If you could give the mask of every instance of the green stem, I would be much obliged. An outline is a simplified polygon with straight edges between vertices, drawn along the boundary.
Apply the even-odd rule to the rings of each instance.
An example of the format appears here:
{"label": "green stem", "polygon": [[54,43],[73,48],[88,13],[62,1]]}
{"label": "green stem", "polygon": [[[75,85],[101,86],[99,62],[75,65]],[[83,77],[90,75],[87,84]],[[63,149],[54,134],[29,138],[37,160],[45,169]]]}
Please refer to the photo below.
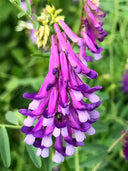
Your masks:
{"label": "green stem", "polygon": [[[82,28],[84,15],[84,0],[82,0],[82,6],[81,13],[80,22],[79,29],[77,35],[78,36],[79,36]],[[72,48],[75,46],[75,43],[73,43]]]}
{"label": "green stem", "polygon": [[77,146],[76,150],[75,159],[75,171],[80,171],[79,162],[79,148]]}
{"label": "green stem", "polygon": [[[127,133],[128,133],[128,128],[127,131],[120,136],[108,149],[107,152],[108,155],[118,143],[123,140]],[[96,171],[104,161],[105,159],[104,157],[103,160],[102,160],[94,167],[92,171]]]}
{"label": "green stem", "polygon": [[12,1],[8,0],[14,5],[12,6],[14,6],[21,12],[23,12],[26,17],[34,24],[35,24],[35,20],[34,22],[30,15],[26,12],[14,1],[11,2]]}
{"label": "green stem", "polygon": [[65,159],[63,164],[66,171],[71,171],[70,167],[69,166],[67,161],[65,160],[67,159]]}
{"label": "green stem", "polygon": [[5,127],[15,129],[20,129],[22,127],[18,125],[14,125],[4,124],[0,124],[0,127]]}

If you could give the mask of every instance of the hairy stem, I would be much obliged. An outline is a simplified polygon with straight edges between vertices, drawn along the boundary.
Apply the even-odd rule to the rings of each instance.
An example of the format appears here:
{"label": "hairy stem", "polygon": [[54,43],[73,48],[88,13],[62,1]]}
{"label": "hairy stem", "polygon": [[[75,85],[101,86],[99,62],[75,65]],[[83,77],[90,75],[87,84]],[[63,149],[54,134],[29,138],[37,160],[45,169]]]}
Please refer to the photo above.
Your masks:
{"label": "hairy stem", "polygon": [[14,125],[4,124],[0,124],[0,127],[5,127],[15,129],[20,129],[22,127],[18,125]]}
{"label": "hairy stem", "polygon": [[[78,36],[79,36],[82,28],[83,23],[84,11],[84,0],[82,0],[82,7],[80,20],[80,24],[79,29],[77,35]],[[73,43],[72,48],[74,47],[75,43]]]}
{"label": "hairy stem", "polygon": [[75,171],[79,171],[80,170],[79,163],[79,148],[77,146],[76,150],[75,159]]}
{"label": "hairy stem", "polygon": [[79,37],[82,27],[83,23],[84,11],[84,0],[82,0],[82,8],[80,20],[80,24],[79,29],[77,34]]}
{"label": "hairy stem", "polygon": [[28,19],[29,20],[34,24],[35,24],[35,22],[28,13],[23,10],[15,1],[11,1],[9,0],[13,6],[15,6],[19,11],[24,13],[24,14]]}

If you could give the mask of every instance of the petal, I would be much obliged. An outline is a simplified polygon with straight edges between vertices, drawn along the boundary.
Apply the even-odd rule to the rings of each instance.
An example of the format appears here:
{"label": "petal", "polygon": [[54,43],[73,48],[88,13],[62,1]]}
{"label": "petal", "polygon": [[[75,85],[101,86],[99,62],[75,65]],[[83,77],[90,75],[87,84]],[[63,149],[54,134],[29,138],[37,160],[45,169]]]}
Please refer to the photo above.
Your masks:
{"label": "petal", "polygon": [[51,136],[45,136],[42,140],[41,145],[45,146],[43,147],[48,147],[52,146],[53,143],[52,140]]}
{"label": "petal", "polygon": [[68,131],[67,127],[63,127],[65,128],[61,128],[61,134],[63,137],[67,137],[68,135]]}
{"label": "petal", "polygon": [[60,136],[60,129],[56,127],[55,126],[53,133],[54,136],[56,137]]}
{"label": "petal", "polygon": [[63,20],[58,21],[60,22],[60,25],[64,31],[73,42],[78,44],[81,45],[81,38],[78,37],[69,27]]}
{"label": "petal", "polygon": [[86,131],[87,136],[88,135],[92,135],[95,134],[96,131],[95,130],[92,126],[88,131]]}
{"label": "petal", "polygon": [[38,156],[42,155],[41,154],[41,150],[42,149],[38,148],[36,154]]}
{"label": "petal", "polygon": [[51,39],[51,48],[50,57],[49,68],[49,72],[53,74],[54,75],[56,75],[56,73],[59,67],[59,58],[58,49],[57,40],[54,34],[53,36],[52,34]]}
{"label": "petal", "polygon": [[75,153],[76,153],[76,148],[74,146],[67,143],[66,144],[66,155],[71,156]]}
{"label": "petal", "polygon": [[100,101],[100,99],[96,94],[92,93],[93,94],[88,94],[87,97],[89,100],[90,101],[93,103],[95,103],[99,101]]}
{"label": "petal", "polygon": [[41,155],[43,158],[47,158],[49,155],[49,148],[45,148],[41,151]]}
{"label": "petal", "polygon": [[80,130],[76,130],[74,131],[75,133],[76,141],[79,142],[84,142],[82,141],[86,138],[84,132],[78,131]]}
{"label": "petal", "polygon": [[64,162],[64,156],[62,155],[57,151],[55,151],[55,154],[53,160],[54,162],[59,163]]}
{"label": "petal", "polygon": [[52,118],[45,118],[44,116],[43,125],[44,126],[45,126],[49,127],[53,125],[54,119]]}
{"label": "petal", "polygon": [[57,23],[55,23],[54,26],[55,31],[57,35],[58,41],[59,39],[59,44],[61,45],[61,49],[66,52],[67,50],[67,45],[65,40],[63,36]]}
{"label": "petal", "polygon": [[61,67],[61,71],[64,81],[68,82],[69,78],[69,72],[68,65],[65,53],[62,51],[60,53],[60,61]]}
{"label": "petal", "polygon": [[53,116],[51,115],[54,114],[56,111],[56,105],[58,97],[58,91],[56,87],[53,87],[52,91],[50,95],[48,106],[48,112],[49,116]]}
{"label": "petal", "polygon": [[28,109],[33,110],[37,110],[38,107],[40,103],[40,100],[33,100],[29,105]]}
{"label": "petal", "polygon": [[32,117],[28,116],[24,121],[23,123],[24,125],[29,127],[33,125],[35,119],[33,118],[35,117]]}
{"label": "petal", "polygon": [[92,111],[90,111],[89,114],[91,119],[96,119],[100,117],[100,115],[98,111],[94,110]]}
{"label": "petal", "polygon": [[80,122],[84,123],[85,122],[89,119],[89,115],[87,111],[83,110],[84,111],[80,110],[77,110],[78,115]]}
{"label": "petal", "polygon": [[26,144],[31,145],[34,143],[35,139],[35,137],[31,134],[30,134],[26,136],[24,140],[25,143],[26,141]]}
{"label": "petal", "polygon": [[73,93],[77,101],[79,101],[83,100],[83,96],[84,97],[82,93],[79,91],[71,90]]}

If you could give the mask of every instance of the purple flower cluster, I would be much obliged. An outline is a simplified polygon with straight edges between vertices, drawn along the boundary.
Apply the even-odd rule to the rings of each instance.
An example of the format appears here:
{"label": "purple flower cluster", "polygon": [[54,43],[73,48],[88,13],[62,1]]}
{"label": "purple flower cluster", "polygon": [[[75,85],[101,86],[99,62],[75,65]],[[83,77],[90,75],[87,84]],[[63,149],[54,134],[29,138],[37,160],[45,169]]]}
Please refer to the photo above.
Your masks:
{"label": "purple flower cluster", "polygon": [[101,11],[100,6],[100,2],[96,5],[90,0],[84,0],[86,1],[85,10],[87,15],[87,19],[86,16],[83,21],[84,22],[85,30],[86,31],[82,31],[81,34],[83,38],[85,43],[88,47],[90,51],[94,54],[94,58],[97,60],[98,60],[102,57],[101,55],[102,50],[103,52],[103,48],[99,47],[96,41],[96,40],[103,41],[105,36],[107,36],[107,32],[103,30],[102,25],[103,27],[103,23],[102,18],[106,17],[105,16],[105,13]]}
{"label": "purple flower cluster", "polygon": [[[95,133],[95,129],[91,125],[98,120],[100,115],[96,109],[101,103],[99,97],[94,93],[102,88],[101,86],[91,87],[90,89],[88,85],[83,83],[79,76],[82,74],[83,75],[90,79],[94,79],[97,77],[97,73],[93,70],[89,69],[86,65],[87,58],[85,51],[85,41],[81,38],[74,34],[64,21],[60,20],[60,25],[64,32],[61,31],[57,23],[54,24],[54,27],[56,34],[51,36],[51,46],[50,55],[49,70],[47,75],[38,93],[26,93],[22,96],[27,99],[31,99],[32,101],[29,105],[28,109],[20,109],[19,112],[27,117],[23,123],[24,125],[21,129],[22,132],[26,134],[25,142],[30,145],[32,145],[37,148],[37,155],[45,158],[49,156],[49,149],[54,143],[55,153],[53,160],[54,162],[59,163],[64,161],[64,157],[73,155],[76,151],[76,146],[83,146],[86,138],[85,133],[88,135],[92,135]],[[79,55],[76,55],[73,50],[68,37],[75,43],[80,46],[80,51]]]}
{"label": "purple flower cluster", "polygon": [[[123,140],[123,145],[122,143],[123,149],[123,154],[127,162],[128,162],[128,133],[127,133]],[[125,133],[125,131],[122,131],[122,133]]]}
{"label": "purple flower cluster", "polygon": [[122,90],[124,94],[128,92],[128,70],[125,70],[124,74],[122,78],[123,79],[120,83],[122,84]]}

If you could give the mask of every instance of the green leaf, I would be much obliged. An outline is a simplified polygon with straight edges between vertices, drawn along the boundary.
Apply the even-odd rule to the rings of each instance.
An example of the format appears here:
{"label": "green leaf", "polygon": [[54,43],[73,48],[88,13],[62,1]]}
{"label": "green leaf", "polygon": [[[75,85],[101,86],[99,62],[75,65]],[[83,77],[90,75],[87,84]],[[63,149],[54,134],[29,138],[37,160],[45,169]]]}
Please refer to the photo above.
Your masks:
{"label": "green leaf", "polygon": [[99,121],[93,124],[93,125],[96,130],[96,135],[98,133],[107,132],[108,130],[108,125],[105,123]]}
{"label": "green leaf", "polygon": [[107,150],[107,147],[105,145],[94,143],[87,143],[86,141],[85,146],[81,147],[81,150],[83,151],[90,152],[94,152],[92,153],[97,152],[101,151],[99,152]]}
{"label": "green leaf", "polygon": [[38,16],[35,14],[33,14],[34,19],[37,21]]}
{"label": "green leaf", "polygon": [[5,116],[6,120],[11,123],[17,125],[18,124],[18,120],[14,112],[10,111],[8,111]]}
{"label": "green leaf", "polygon": [[8,0],[12,3],[15,1],[13,0]]}
{"label": "green leaf", "polygon": [[29,0],[25,0],[27,7],[27,12],[30,16],[31,14],[31,5]]}
{"label": "green leaf", "polygon": [[5,167],[8,168],[10,166],[11,162],[10,147],[8,135],[6,129],[7,128],[2,127],[0,130],[0,151],[2,160]]}
{"label": "green leaf", "polygon": [[21,0],[15,0],[20,7],[21,4]]}
{"label": "green leaf", "polygon": [[37,149],[31,145],[27,145],[26,143],[26,148],[31,159],[34,164],[37,168],[41,168],[42,165],[40,156],[36,156],[36,153]]}
{"label": "green leaf", "polygon": [[40,26],[38,22],[36,22],[33,26],[34,30],[37,30],[39,27]]}
{"label": "green leaf", "polygon": [[107,154],[107,152],[105,151],[103,152],[99,152],[98,154],[87,158],[88,159],[84,161],[79,165],[83,168],[84,167],[91,168],[96,164],[102,160]]}
{"label": "green leaf", "polygon": [[17,17],[20,18],[24,16],[25,14],[25,12],[21,12],[19,13],[18,13]]}

